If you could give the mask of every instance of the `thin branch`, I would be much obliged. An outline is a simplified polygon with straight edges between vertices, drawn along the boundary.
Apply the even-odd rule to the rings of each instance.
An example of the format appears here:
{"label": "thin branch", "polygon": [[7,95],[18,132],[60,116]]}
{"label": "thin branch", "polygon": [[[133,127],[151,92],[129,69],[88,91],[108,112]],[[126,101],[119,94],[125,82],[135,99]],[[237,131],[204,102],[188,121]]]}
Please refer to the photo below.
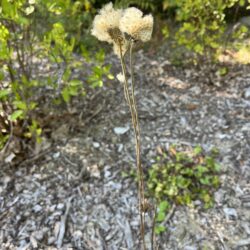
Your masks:
{"label": "thin branch", "polygon": [[69,198],[66,205],[66,209],[65,213],[61,218],[60,228],[57,239],[57,243],[56,244],[58,248],[62,248],[60,247],[62,246],[65,233],[66,229],[66,225],[67,219],[70,209],[71,205],[71,200],[75,197],[73,196]]}
{"label": "thin branch", "polygon": [[[4,153],[5,151],[8,147],[10,143],[13,136],[13,125],[11,120],[9,120],[10,128],[10,132],[9,137],[3,148],[1,149],[0,153]],[[6,117],[8,117],[7,113],[6,115],[5,113]]]}

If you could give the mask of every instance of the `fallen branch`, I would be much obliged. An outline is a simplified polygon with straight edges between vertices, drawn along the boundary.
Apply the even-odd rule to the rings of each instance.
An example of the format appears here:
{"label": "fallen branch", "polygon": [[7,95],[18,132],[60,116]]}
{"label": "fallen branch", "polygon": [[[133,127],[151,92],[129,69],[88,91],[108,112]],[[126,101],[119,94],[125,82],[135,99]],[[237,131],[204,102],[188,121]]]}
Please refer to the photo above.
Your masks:
{"label": "fallen branch", "polygon": [[61,218],[60,228],[59,231],[57,239],[57,248],[59,248],[59,250],[62,246],[63,241],[65,232],[66,230],[66,223],[67,219],[70,209],[71,205],[71,201],[73,198],[73,196],[69,198],[66,205],[66,209],[65,213]]}

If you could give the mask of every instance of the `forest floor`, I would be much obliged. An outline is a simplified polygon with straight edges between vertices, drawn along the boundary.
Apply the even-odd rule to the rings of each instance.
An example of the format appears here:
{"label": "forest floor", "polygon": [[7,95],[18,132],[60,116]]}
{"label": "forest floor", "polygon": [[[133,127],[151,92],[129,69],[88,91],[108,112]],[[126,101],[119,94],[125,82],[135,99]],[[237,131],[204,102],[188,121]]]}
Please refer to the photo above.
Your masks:
{"label": "forest floor", "polygon": [[[129,111],[124,99],[122,85],[115,80],[108,83],[102,88],[91,93],[82,101],[71,107],[77,115],[72,117],[54,121],[57,125],[50,138],[44,142],[45,148],[37,156],[26,160],[18,167],[13,168],[6,164],[0,171],[0,249],[50,249],[125,250],[138,249],[139,225],[136,184],[133,178],[124,176],[135,166],[134,140]],[[157,147],[167,148],[173,143],[190,146],[201,145],[207,152],[213,147],[219,148],[220,154],[219,161],[222,167],[221,186],[215,194],[215,207],[206,211],[199,208],[176,207],[167,225],[168,230],[158,239],[159,249],[167,250],[226,249],[248,250],[250,245],[250,66],[231,66],[230,73],[222,77],[217,74],[210,75],[205,66],[199,70],[172,66],[164,55],[157,57],[143,54],[140,50],[136,57],[136,96],[138,104],[142,141],[142,162],[145,173],[154,161]],[[119,65],[118,59],[111,55],[106,59],[114,65]],[[150,247],[150,227],[145,237]],[[146,214],[147,225],[151,225],[150,216]],[[119,67],[112,69],[115,74],[119,72]]]}

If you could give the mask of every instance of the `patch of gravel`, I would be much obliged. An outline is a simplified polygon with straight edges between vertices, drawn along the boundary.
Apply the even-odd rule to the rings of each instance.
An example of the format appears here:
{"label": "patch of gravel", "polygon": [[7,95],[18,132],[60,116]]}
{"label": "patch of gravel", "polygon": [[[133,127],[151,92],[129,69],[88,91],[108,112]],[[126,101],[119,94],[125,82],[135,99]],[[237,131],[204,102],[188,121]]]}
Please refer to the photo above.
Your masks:
{"label": "patch of gravel", "polygon": [[[53,148],[38,161],[31,161],[14,170],[5,165],[0,174],[0,249],[107,249],[111,250],[122,249],[138,249],[139,229],[139,221],[136,185],[132,179],[124,176],[135,164],[134,142],[129,112],[124,99],[122,86],[115,80],[93,96],[91,104],[93,108],[91,118],[81,115],[78,121],[67,126],[63,124],[51,135],[56,141]],[[215,207],[206,211],[196,208],[177,207],[167,225],[168,231],[158,239],[159,249],[169,250],[222,249],[248,250],[250,246],[250,110],[249,89],[250,71],[249,67],[243,67],[224,77],[216,79],[218,87],[205,85],[206,74],[189,69],[174,68],[163,56],[153,60],[139,51],[136,57],[136,95],[138,102],[139,116],[142,134],[142,159],[145,172],[154,161],[156,146],[167,147],[171,144],[192,145],[200,144],[207,152],[214,146],[220,149],[220,161],[223,171],[221,178],[222,186],[215,194]],[[113,56],[109,56],[108,61],[118,65],[118,60]],[[148,227],[147,234],[147,242],[150,247],[150,231]],[[146,215],[147,224],[151,225],[151,215]],[[84,107],[80,105],[79,113]],[[114,68],[117,74],[119,69]]]}

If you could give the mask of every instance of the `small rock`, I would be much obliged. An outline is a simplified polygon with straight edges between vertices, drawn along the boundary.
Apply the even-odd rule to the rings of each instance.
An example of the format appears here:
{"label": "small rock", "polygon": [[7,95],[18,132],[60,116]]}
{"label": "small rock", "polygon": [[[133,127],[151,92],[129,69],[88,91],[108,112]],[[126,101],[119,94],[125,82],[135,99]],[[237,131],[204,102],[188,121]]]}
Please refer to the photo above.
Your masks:
{"label": "small rock", "polygon": [[237,248],[240,247],[249,246],[250,244],[250,238],[246,239],[243,239],[239,241],[235,244]]}
{"label": "small rock", "polygon": [[104,177],[107,178],[111,176],[111,172],[107,170],[105,170],[104,173]]}
{"label": "small rock", "polygon": [[237,184],[235,190],[236,197],[241,197],[244,193],[240,186]]}
{"label": "small rock", "polygon": [[56,205],[52,205],[49,209],[50,212],[54,212],[56,207]]}
{"label": "small rock", "polygon": [[64,204],[63,203],[59,203],[57,206],[58,211],[59,210],[62,210],[64,208]]}
{"label": "small rock", "polygon": [[124,147],[123,144],[118,144],[118,152],[121,153]]}
{"label": "small rock", "polygon": [[79,230],[73,232],[73,237],[76,239],[80,239],[83,235],[83,233]]}
{"label": "small rock", "polygon": [[245,99],[250,99],[250,87],[249,87],[244,91],[243,95]]}
{"label": "small rock", "polygon": [[21,249],[19,250],[23,249],[26,249],[27,241],[26,243],[26,239],[25,241],[24,239],[20,241],[18,250]]}
{"label": "small rock", "polygon": [[243,221],[241,225],[242,227],[249,236],[250,234],[250,223],[244,222]]}
{"label": "small rock", "polygon": [[107,183],[107,186],[109,186],[113,188],[115,190],[120,190],[122,187],[121,183],[113,182],[115,181],[109,181],[111,182]]}
{"label": "small rock", "polygon": [[38,204],[34,206],[33,209],[34,212],[37,213],[41,211],[43,209],[42,206],[41,206]]}
{"label": "small rock", "polygon": [[229,219],[236,219],[237,217],[237,211],[233,208],[223,208],[223,210],[228,220]]}
{"label": "small rock", "polygon": [[11,163],[12,161],[16,156],[14,153],[12,153],[7,157],[5,159],[5,163]]}
{"label": "small rock", "polygon": [[202,202],[199,200],[195,200],[194,203],[194,205],[198,206],[202,205]]}
{"label": "small rock", "polygon": [[197,247],[191,246],[186,246],[185,245],[184,250],[197,250]]}
{"label": "small rock", "polygon": [[40,241],[42,240],[44,235],[43,232],[44,231],[38,230],[40,231],[36,231],[31,234],[34,236],[35,240],[36,239]]}
{"label": "small rock", "polygon": [[99,168],[97,164],[95,164],[93,165],[89,167],[88,166],[88,170],[89,172],[91,177],[94,177],[99,179],[100,177],[101,179],[101,174]]}
{"label": "small rock", "polygon": [[116,127],[115,126],[114,131],[117,135],[122,135],[126,133],[129,129],[129,127]]}
{"label": "small rock", "polygon": [[199,86],[195,86],[191,88],[190,91],[196,95],[200,95],[202,91],[200,87]]}
{"label": "small rock", "polygon": [[242,128],[242,131],[246,132],[250,132],[250,123],[246,123]]}
{"label": "small rock", "polygon": [[38,246],[37,240],[31,235],[30,237],[30,241],[32,245],[33,248],[37,248]]}
{"label": "small rock", "polygon": [[250,202],[243,202],[243,207],[246,208],[250,208]]}
{"label": "small rock", "polygon": [[60,154],[60,152],[57,152],[53,154],[53,158],[55,159],[59,158]]}
{"label": "small rock", "polygon": [[225,192],[225,191],[221,189],[219,190],[216,192],[215,191],[214,197],[215,201],[219,204],[221,204],[222,203],[224,198]]}
{"label": "small rock", "polygon": [[132,221],[131,220],[130,225],[133,227],[138,227],[139,225],[139,221],[134,221],[136,220]]}
{"label": "small rock", "polygon": [[94,149],[95,148],[99,148],[100,147],[100,143],[98,142],[93,142]]}
{"label": "small rock", "polygon": [[56,240],[56,238],[52,236],[53,237],[49,237],[48,240],[48,245],[52,245]]}
{"label": "small rock", "polygon": [[25,217],[29,217],[30,215],[30,210],[26,210],[23,214]]}

